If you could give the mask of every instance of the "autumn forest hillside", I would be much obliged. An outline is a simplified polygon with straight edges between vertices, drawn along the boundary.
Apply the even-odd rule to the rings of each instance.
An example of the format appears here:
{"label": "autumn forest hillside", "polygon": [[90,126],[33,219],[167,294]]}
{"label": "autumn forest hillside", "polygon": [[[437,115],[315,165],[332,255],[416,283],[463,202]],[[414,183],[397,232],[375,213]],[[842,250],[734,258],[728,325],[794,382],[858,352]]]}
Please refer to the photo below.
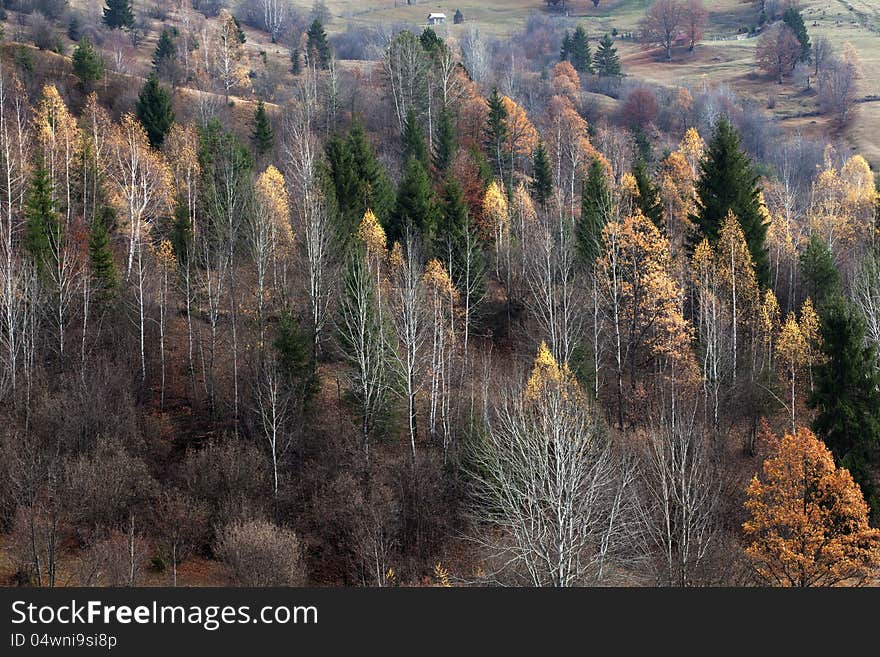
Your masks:
{"label": "autumn forest hillside", "polygon": [[[812,2],[542,1],[434,3],[262,0],[2,0],[0,54],[0,580],[4,586],[531,586],[878,585],[880,579],[880,239],[874,77],[878,12],[871,1],[823,8]],[[426,26],[427,14],[443,11],[447,22]]]}

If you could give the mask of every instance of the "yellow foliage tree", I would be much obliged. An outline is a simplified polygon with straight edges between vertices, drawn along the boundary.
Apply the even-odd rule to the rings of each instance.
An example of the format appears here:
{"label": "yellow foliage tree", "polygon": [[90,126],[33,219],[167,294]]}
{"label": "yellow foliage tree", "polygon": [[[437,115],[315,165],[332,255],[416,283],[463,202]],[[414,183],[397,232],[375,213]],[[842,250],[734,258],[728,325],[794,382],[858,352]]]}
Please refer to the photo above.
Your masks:
{"label": "yellow foliage tree", "polygon": [[745,507],[750,517],[742,527],[750,543],[745,550],[758,577],[767,585],[793,587],[849,585],[861,584],[876,576],[880,563],[880,530],[869,528],[868,509],[860,489],[846,469],[836,468],[830,450],[807,429],[800,429],[797,434],[783,436],[763,464],[761,476],[756,475],[748,486]]}
{"label": "yellow foliage tree", "polygon": [[792,431],[795,431],[796,417],[796,388],[797,372],[807,363],[808,349],[807,344],[793,313],[790,313],[781,329],[777,342],[776,350],[780,360],[785,364],[790,390],[790,414],[792,426]]}
{"label": "yellow foliage tree", "polygon": [[736,379],[740,337],[743,332],[740,327],[745,326],[754,318],[754,311],[758,300],[759,290],[753,261],[744,234],[737,218],[730,211],[722,224],[716,251],[717,269],[720,287],[730,307],[732,348],[733,352],[733,375]]}

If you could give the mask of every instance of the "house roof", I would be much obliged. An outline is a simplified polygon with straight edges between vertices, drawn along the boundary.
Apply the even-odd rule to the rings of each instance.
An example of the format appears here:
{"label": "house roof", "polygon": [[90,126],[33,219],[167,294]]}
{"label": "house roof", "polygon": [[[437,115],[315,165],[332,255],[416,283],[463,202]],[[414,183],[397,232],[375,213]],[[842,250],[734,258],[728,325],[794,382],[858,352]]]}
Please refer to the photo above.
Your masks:
{"label": "house roof", "polygon": [[429,19],[436,18],[446,18],[446,14],[444,13],[430,13],[428,17]]}

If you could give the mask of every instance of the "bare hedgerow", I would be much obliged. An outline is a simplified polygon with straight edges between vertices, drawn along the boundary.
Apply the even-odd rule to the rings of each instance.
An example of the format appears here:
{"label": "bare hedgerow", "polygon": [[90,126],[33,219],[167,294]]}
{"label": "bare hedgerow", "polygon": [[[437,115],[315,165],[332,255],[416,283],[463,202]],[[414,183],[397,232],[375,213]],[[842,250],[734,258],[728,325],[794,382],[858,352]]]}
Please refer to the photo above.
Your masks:
{"label": "bare hedgerow", "polygon": [[298,536],[291,530],[264,520],[236,520],[227,524],[219,534],[215,547],[216,555],[230,567],[234,583],[240,586],[255,587],[288,586],[298,586],[303,584],[307,578],[302,560],[302,547]]}

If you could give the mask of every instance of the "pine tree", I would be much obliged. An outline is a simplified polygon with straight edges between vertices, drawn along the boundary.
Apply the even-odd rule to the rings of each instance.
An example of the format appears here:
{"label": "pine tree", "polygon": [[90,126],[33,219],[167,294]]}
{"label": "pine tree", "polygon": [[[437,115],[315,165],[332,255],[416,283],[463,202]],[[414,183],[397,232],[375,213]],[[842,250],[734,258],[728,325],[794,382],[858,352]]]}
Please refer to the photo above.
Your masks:
{"label": "pine tree", "polygon": [[876,515],[880,510],[880,501],[870,485],[872,465],[876,464],[880,442],[880,371],[874,346],[865,344],[866,323],[859,310],[843,296],[835,295],[827,301],[823,309],[820,328],[822,351],[826,360],[814,370],[814,390],[809,400],[810,406],[818,411],[813,424],[814,430],[825,442],[841,465],[849,469],[863,490]]}
{"label": "pine tree", "polygon": [[804,279],[805,292],[820,308],[827,299],[840,291],[840,274],[835,264],[833,255],[826,242],[818,234],[813,234],[800,258],[801,271]]}
{"label": "pine tree", "polygon": [[419,38],[422,47],[427,54],[432,55],[440,53],[445,46],[444,41],[440,38],[432,28],[428,27],[423,30],[423,31]]}
{"label": "pine tree", "polygon": [[190,218],[190,209],[183,195],[179,195],[174,214],[174,221],[171,228],[170,239],[176,260],[182,267],[187,264],[191,255],[193,240],[193,235],[192,224]]}
{"label": "pine tree", "polygon": [[290,54],[291,60],[291,72],[295,75],[299,75],[301,71],[301,65],[300,56],[301,54],[299,48],[292,49]]}
{"label": "pine tree", "polygon": [[276,351],[279,367],[289,386],[294,390],[304,406],[308,406],[318,389],[318,379],[313,349],[313,339],[302,327],[300,323],[289,311],[284,311],[279,321],[276,337],[273,345]]}
{"label": "pine tree", "polygon": [[54,199],[53,187],[49,172],[43,163],[40,163],[32,175],[27,193],[25,208],[24,245],[37,268],[44,272],[51,260],[60,240],[60,224]]}
{"label": "pine tree", "polygon": [[766,285],[769,280],[769,257],[766,245],[767,224],[760,206],[760,191],[757,185],[758,177],[749,158],[740,148],[740,140],[735,130],[726,118],[722,117],[715,126],[713,137],[707,148],[696,187],[697,196],[696,213],[690,217],[698,229],[696,236],[697,242],[704,237],[714,244],[718,237],[721,225],[730,211],[736,216],[744,232],[760,283]]}
{"label": "pine tree", "polygon": [[663,231],[665,226],[664,207],[658,189],[653,183],[643,159],[639,158],[634,167],[632,173],[637,185],[638,191],[637,206],[646,217],[651,220],[658,229]]}
{"label": "pine tree", "polygon": [[553,178],[552,169],[546,147],[543,142],[539,143],[533,154],[533,172],[532,181],[530,186],[533,197],[542,208],[546,208],[547,203],[552,196],[553,190]]}
{"label": "pine tree", "polygon": [[84,36],[79,42],[72,56],[72,68],[74,73],[80,81],[83,88],[87,91],[92,87],[93,83],[98,81],[104,77],[104,69],[103,62],[100,56],[94,48],[89,38]]}
{"label": "pine tree", "polygon": [[167,132],[173,123],[175,118],[169,94],[160,84],[155,74],[151,74],[140,93],[136,107],[136,113],[146,132],[151,145],[156,148],[161,145]]}
{"label": "pine tree", "polygon": [[406,165],[398,191],[396,206],[386,230],[389,243],[402,240],[408,226],[420,235],[426,247],[432,242],[438,218],[438,212],[429,178],[422,164],[415,158],[410,158]]}
{"label": "pine tree", "polygon": [[340,229],[345,239],[354,232],[367,209],[371,209],[383,224],[389,221],[395,202],[394,192],[386,171],[377,158],[360,121],[355,118],[347,138],[335,137],[329,140],[326,149],[329,172],[329,177],[340,214],[341,224]]}
{"label": "pine tree", "polygon": [[434,142],[433,165],[435,169],[441,176],[445,174],[454,161],[457,148],[457,143],[456,126],[452,112],[448,109],[444,109],[441,113],[438,121],[437,132]]}
{"label": "pine tree", "polygon": [[134,15],[132,9],[130,0],[106,0],[106,4],[103,10],[103,21],[109,28],[114,29],[126,28],[131,29],[134,25]]}
{"label": "pine tree", "polygon": [[254,127],[251,135],[251,139],[257,154],[261,156],[269,153],[272,149],[274,142],[274,133],[262,100],[257,102],[254,118]]}
{"label": "pine tree", "polygon": [[174,30],[168,28],[164,28],[161,33],[154,51],[152,59],[153,70],[158,73],[161,72],[168,62],[173,61],[177,55],[176,48],[173,41]]}
{"label": "pine tree", "polygon": [[801,53],[799,61],[806,62],[810,60],[812,49],[808,32],[803,20],[800,10],[794,6],[790,6],[784,13],[782,19],[784,24],[790,28],[797,38],[801,46]]}
{"label": "pine tree", "polygon": [[425,138],[419,123],[415,110],[410,109],[407,114],[404,128],[403,141],[403,161],[407,162],[412,158],[417,159],[427,170],[428,164],[428,159]]}
{"label": "pine tree", "polygon": [[596,52],[593,59],[593,67],[596,73],[601,77],[621,76],[621,67],[619,57],[616,49],[610,36],[606,34],[600,41]]}
{"label": "pine tree", "polygon": [[570,32],[566,30],[563,37],[562,42],[560,53],[560,61],[569,61],[571,56],[572,44],[572,38]]}
{"label": "pine tree", "polygon": [[584,263],[591,268],[599,255],[603,229],[610,213],[612,201],[612,195],[605,174],[604,167],[598,159],[594,158],[591,163],[582,189],[581,208],[581,214],[575,228],[579,253]]}
{"label": "pine tree", "polygon": [[504,150],[508,134],[507,119],[509,115],[496,85],[488,101],[489,112],[485,132],[485,141],[487,153],[495,168],[496,173],[503,178]]}
{"label": "pine tree", "polygon": [[473,300],[481,298],[484,291],[486,266],[482,250],[471,232],[471,225],[468,206],[462,187],[457,180],[451,178],[446,181],[443,190],[443,199],[439,214],[438,241],[443,240],[437,247],[456,288],[463,295],[471,296],[469,307],[473,307]]}
{"label": "pine tree", "polygon": [[307,53],[310,59],[314,59],[318,66],[323,69],[328,69],[331,53],[330,46],[324,28],[319,20],[315,20],[308,29],[307,34]]}
{"label": "pine tree", "polygon": [[93,222],[90,230],[88,247],[89,255],[89,270],[92,282],[96,292],[96,298],[100,304],[108,304],[114,296],[118,283],[117,272],[113,255],[110,245],[109,234],[103,218],[99,216]]}
{"label": "pine tree", "polygon": [[570,51],[569,58],[574,68],[580,73],[593,73],[592,55],[587,36],[584,28],[578,25],[571,39]]}

